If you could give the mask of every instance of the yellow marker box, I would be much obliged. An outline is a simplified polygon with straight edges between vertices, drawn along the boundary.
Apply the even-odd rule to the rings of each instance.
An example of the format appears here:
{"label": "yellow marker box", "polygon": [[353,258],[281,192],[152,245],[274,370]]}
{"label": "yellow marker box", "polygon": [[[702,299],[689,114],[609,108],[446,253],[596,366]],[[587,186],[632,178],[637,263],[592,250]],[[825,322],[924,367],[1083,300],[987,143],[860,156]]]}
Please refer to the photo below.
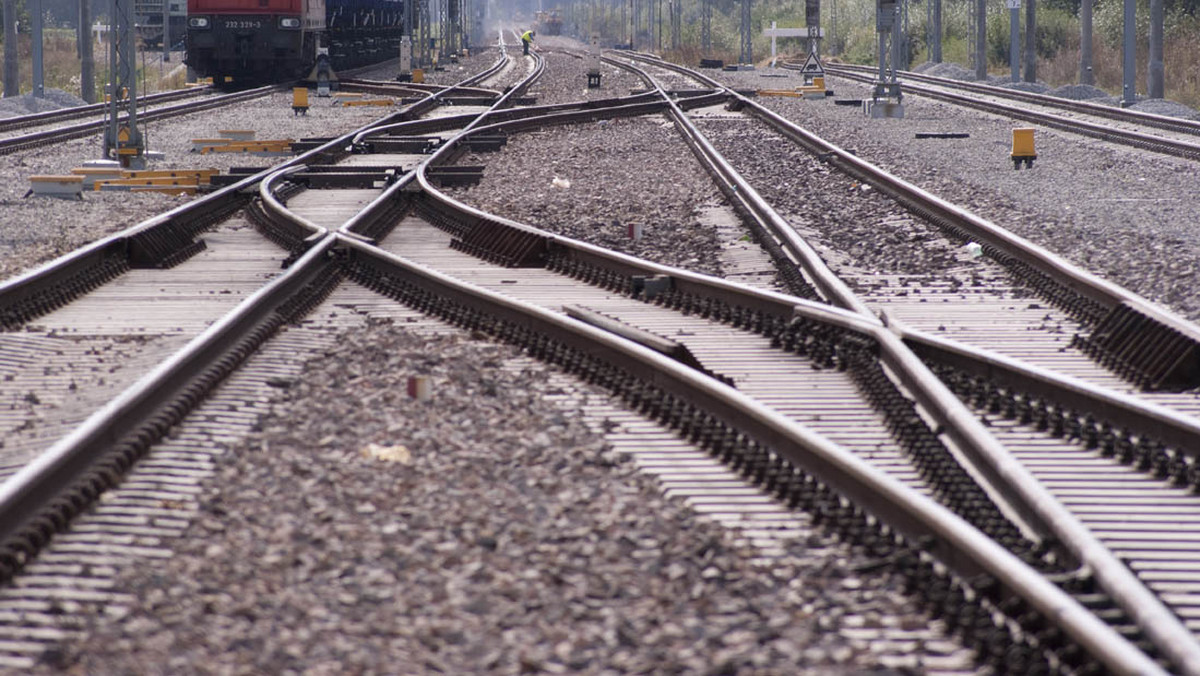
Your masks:
{"label": "yellow marker box", "polygon": [[1028,168],[1032,168],[1033,162],[1037,157],[1035,150],[1034,137],[1034,128],[1018,128],[1012,130],[1012,148],[1011,157],[1014,164],[1014,169],[1020,169],[1020,166],[1023,162]]}

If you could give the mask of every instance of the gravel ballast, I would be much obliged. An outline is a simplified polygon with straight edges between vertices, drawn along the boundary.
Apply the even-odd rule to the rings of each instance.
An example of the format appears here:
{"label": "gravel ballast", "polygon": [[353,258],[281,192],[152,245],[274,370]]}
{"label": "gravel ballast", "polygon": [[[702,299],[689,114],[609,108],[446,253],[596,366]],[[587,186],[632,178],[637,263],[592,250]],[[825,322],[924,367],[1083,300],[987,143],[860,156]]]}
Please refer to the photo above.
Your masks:
{"label": "gravel ballast", "polygon": [[[68,175],[72,169],[103,156],[100,134],[31,150],[0,156],[0,279],[5,279],[96,240],[128,228],[189,201],[192,197],[150,193],[85,191],[82,201],[43,197],[25,197],[32,175]],[[254,130],[258,139],[294,139],[337,136],[386,115],[379,108],[332,106],[330,99],[313,99],[307,116],[292,113],[290,92],[273,94],[232,106],[145,124],[141,129],[146,136],[148,150],[165,153],[165,159],[151,163],[150,169],[178,169],[215,168],[225,172],[232,166],[270,166],[280,159],[237,154],[200,154],[192,151],[191,139],[217,137],[219,129]]]}
{"label": "gravel ballast", "polygon": [[[731,536],[662,495],[578,420],[579,413],[549,402],[545,373],[506,348],[454,336],[433,339],[377,324],[347,336],[286,393],[258,435],[237,444],[203,503],[204,515],[169,560],[124,572],[121,586],[138,595],[132,606],[96,613],[88,639],[67,649],[60,664],[79,673],[211,671],[216,672],[623,672],[627,671],[859,673],[882,665],[848,629],[928,622],[886,575],[858,575],[854,569],[872,563],[823,539],[799,540],[777,565],[758,569]],[[873,120],[829,102],[771,100],[768,105],[949,199],[963,199],[982,215],[1103,271],[1145,261],[1129,278],[1178,308],[1200,312],[1188,283],[1197,262],[1186,229],[1191,197],[1181,190],[1191,165],[1039,130],[1039,159],[1033,171],[1013,172],[1007,153],[1009,122],[911,98],[905,120]],[[689,269],[720,274],[719,237],[694,223],[701,208],[721,202],[718,193],[676,134],[661,118],[641,118],[513,135],[501,154],[462,159],[508,169],[486,171],[480,185],[453,193],[470,204],[532,225]],[[904,273],[923,243],[910,230],[886,236],[848,228],[844,240]],[[538,85],[539,103],[572,99],[579,91],[578,70]],[[415,372],[432,377],[436,395],[430,403],[405,398],[405,377]],[[967,143],[914,142],[913,130],[972,131]],[[727,75],[739,86],[784,86],[743,73]],[[582,60],[549,51],[547,61],[573,70]],[[853,185],[844,200],[881,200]],[[629,225],[643,226],[643,240],[628,239]],[[841,95],[858,95],[848,83],[834,82]],[[934,255],[950,260],[955,252],[941,247]],[[798,171],[819,170],[797,158]],[[1153,200],[1129,206],[1124,196]]]}
{"label": "gravel ballast", "polygon": [[[865,560],[825,537],[813,536],[767,568],[750,564],[753,552],[734,542],[731,534],[669,499],[579,422],[579,413],[545,398],[569,393],[545,390],[545,369],[509,348],[466,339],[460,333],[435,339],[380,324],[344,335],[337,348],[310,364],[303,379],[291,386],[258,432],[226,457],[189,538],[173,543],[174,557],[126,571],[119,586],[137,594],[133,606],[97,611],[87,641],[69,648],[56,666],[78,673],[629,673],[860,673],[881,667],[863,632],[925,627],[931,621],[912,607],[887,574],[857,575],[849,567]],[[405,378],[418,373],[429,377],[434,395],[425,403],[406,398]],[[948,644],[914,647],[908,663],[916,668],[921,655],[954,649]]]}
{"label": "gravel ballast", "polygon": [[[858,107],[833,105],[832,100],[818,101],[763,97],[760,102],[829,141],[953,203],[959,204],[1000,226],[1045,247],[1090,272],[1165,305],[1193,321],[1200,319],[1200,296],[1193,281],[1200,272],[1200,242],[1193,236],[1194,214],[1200,211],[1200,193],[1195,190],[1193,162],[1042,128],[1035,130],[1037,158],[1032,169],[1015,171],[1010,158],[1012,129],[1029,125],[913,96],[906,96],[904,119],[870,119]],[[720,73],[731,86],[780,88],[780,80],[760,78],[756,73]],[[833,77],[828,82],[840,98],[870,98],[869,88]],[[914,139],[915,132],[968,132],[967,139]]]}
{"label": "gravel ballast", "polygon": [[[657,486],[612,452],[569,403],[578,392],[546,387],[549,372],[512,350],[456,334],[438,339],[375,323],[348,333],[283,394],[259,432],[234,446],[201,501],[202,515],[184,540],[162,542],[174,555],[122,572],[118,590],[136,595],[130,606],[97,609],[88,622],[88,638],[53,655],[53,669],[87,673],[267,672],[344,673],[898,673],[941,658],[970,673],[955,640],[912,638],[933,624],[876,561],[815,531],[788,544],[788,554],[763,566],[735,536],[662,495]],[[472,158],[514,171],[486,171],[483,184],[454,194],[529,223],[692,269],[720,273],[721,242],[714,228],[694,228],[697,211],[721,201],[706,175],[661,117],[513,135],[502,154]],[[408,374],[428,375],[435,396],[417,403],[404,394]],[[653,166],[656,180],[612,184],[611,178],[643,165]],[[539,199],[512,200],[513,191],[543,184]],[[879,638],[905,633],[902,658]],[[628,240],[629,224],[643,225],[642,241]]]}
{"label": "gravel ballast", "polygon": [[[720,274],[719,244],[714,227],[696,224],[699,210],[722,200],[711,180],[671,127],[660,117],[610,119],[592,124],[550,128],[511,135],[501,154],[469,155],[460,160],[461,165],[487,164],[482,180],[477,186],[448,193],[477,208],[543,229],[658,262],[711,274]],[[632,227],[642,227],[641,240],[628,236]]]}

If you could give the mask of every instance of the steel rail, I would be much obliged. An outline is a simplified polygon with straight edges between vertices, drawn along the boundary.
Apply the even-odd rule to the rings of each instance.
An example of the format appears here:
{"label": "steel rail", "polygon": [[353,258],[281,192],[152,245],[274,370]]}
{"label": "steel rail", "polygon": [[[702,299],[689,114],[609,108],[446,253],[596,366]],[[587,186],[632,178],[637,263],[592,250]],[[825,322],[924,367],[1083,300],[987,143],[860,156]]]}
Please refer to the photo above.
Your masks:
{"label": "steel rail", "polygon": [[[374,125],[363,130],[351,140],[352,147],[361,147],[370,138],[402,130],[417,133],[424,131],[442,131],[464,127],[477,118],[477,114],[470,113],[427,121],[407,120],[386,124]],[[429,92],[424,99],[409,106],[415,116],[441,105],[441,99],[455,89],[457,85]],[[499,72],[510,59],[501,40],[500,58],[488,69],[467,79],[464,83],[476,83],[484,80]],[[506,99],[501,95],[488,110],[494,110]]]}
{"label": "steel rail", "polygon": [[[73,252],[19,277],[0,284],[0,304],[9,305],[54,287],[69,286],[75,295],[88,290],[76,280],[88,270],[110,260],[119,260],[124,270],[137,240],[213,212],[226,213],[230,205],[242,205],[255,188],[267,209],[290,220],[311,245],[288,270],[269,283],[155,369],[18,472],[0,485],[0,568],[12,572],[57,529],[127,468],[146,447],[185,415],[221,377],[300,307],[318,301],[337,274],[329,256],[337,240],[324,228],[289,213],[274,195],[276,183],[307,168],[306,163],[341,154],[346,142],[357,133],[357,129],[283,164],[280,169],[269,169]],[[188,232],[193,235],[201,229],[193,225]],[[90,471],[101,475],[85,480]],[[76,490],[70,497],[64,491]]]}
{"label": "steel rail", "polygon": [[461,84],[471,87],[473,87],[490,78],[501,71],[506,63],[510,60],[503,43],[502,36],[498,39],[498,46],[499,58],[488,68],[463,80]]}
{"label": "steel rail", "polygon": [[[1200,673],[1200,647],[1186,628],[1107,548],[1047,491],[985,429],[973,413],[937,379],[899,339],[885,333],[876,336],[888,366],[927,411],[939,421],[969,458],[969,465],[982,470],[993,490],[998,488],[1005,497],[997,501],[1001,504],[1014,504],[1025,519],[1039,527],[1042,534],[1051,533],[1066,546],[1075,559],[1093,571],[1099,584],[1173,662],[1188,673]],[[697,130],[686,132],[691,123],[672,101],[672,115],[682,135],[702,137]],[[889,175],[854,157],[846,155],[877,181]],[[807,145],[819,142],[829,151],[845,152],[804,132]],[[958,213],[967,213],[921,191],[921,195],[937,201],[940,206]],[[747,106],[753,103],[731,92]],[[832,271],[807,271],[832,276]],[[787,127],[803,132],[784,119]],[[1104,287],[1118,288],[1103,282]]]}
{"label": "steel rail", "polygon": [[508,108],[516,98],[523,96],[530,86],[539,79],[545,71],[546,66],[544,57],[534,51],[530,53],[534,60],[534,68],[528,75],[507,91],[486,111],[464,128],[464,134],[479,125],[494,112]]}
{"label": "steel rail", "polygon": [[[407,185],[398,184],[393,186],[387,191],[385,191],[385,196],[381,197],[372,203],[372,207],[377,204],[384,204],[389,198],[402,190],[406,189]],[[354,249],[354,247],[361,247],[366,245],[361,243],[358,239],[342,238],[341,239],[344,246]],[[432,157],[428,161],[422,162],[420,168],[423,170],[416,172],[415,176],[424,180],[424,167],[435,159]],[[1133,653],[1131,657],[1142,660],[1142,662],[1149,662],[1146,658],[1136,651],[1130,645],[1129,650]],[[1089,627],[1081,631],[1086,635],[1095,636],[1094,631],[1097,628]],[[1118,656],[1106,656],[1102,658],[1107,664],[1111,660],[1119,660],[1124,658]],[[1089,615],[1085,614],[1086,620],[1087,622],[1098,623],[1097,619]],[[1100,654],[1096,652],[1093,652],[1099,650],[1099,646],[1091,646],[1087,649],[1094,654]],[[461,139],[469,135],[469,130],[462,133],[456,139]],[[1061,608],[1056,608],[1054,611],[1055,616],[1061,617]],[[1112,646],[1109,641],[1104,641],[1103,646],[1110,649]],[[882,329],[876,325],[871,325],[871,328],[875,331],[882,331]],[[486,127],[479,127],[479,131],[483,131],[490,130],[490,127],[484,126]],[[1029,581],[1025,578],[1021,578],[1018,583],[1024,582],[1024,584],[1028,584]],[[870,491],[870,495],[878,495],[878,491],[875,490]],[[1145,668],[1146,664],[1141,664],[1135,667],[1139,669]],[[884,341],[887,341],[887,333],[882,336]],[[992,548],[998,548],[998,546],[989,542]],[[1061,591],[1055,590],[1060,596],[1064,596]],[[1014,582],[1006,580],[1006,586]],[[1049,585],[1048,582],[1040,581],[1044,585]],[[1105,627],[1106,631],[1111,632],[1111,629]],[[524,124],[528,124],[528,120],[523,120]],[[738,413],[740,418],[745,413]],[[1003,578],[1003,574],[997,577],[999,578]],[[890,514],[890,509],[885,511]],[[1037,597],[1041,600],[1044,596]],[[857,318],[859,322],[863,318]],[[438,151],[443,151],[447,149],[443,149]],[[992,561],[990,557],[988,561]],[[1072,633],[1073,637],[1076,634]],[[408,179],[408,180],[410,184],[410,179]]]}
{"label": "steel rail", "polygon": [[[761,420],[763,416],[770,418],[772,414],[762,411],[755,413],[736,406],[718,412],[736,420],[749,420],[757,426],[755,434],[784,445],[791,443],[784,454],[806,466],[848,495],[862,495],[864,499],[890,497],[898,490],[905,506],[899,513],[891,509],[883,510],[898,530],[933,536],[936,542],[951,545],[959,557],[950,557],[957,570],[972,570],[981,565],[1009,588],[1022,590],[1022,596],[1071,635],[1112,669],[1142,673],[1154,673],[1157,667],[1152,662],[1045,580],[1030,577],[1021,563],[1016,569],[1007,566],[1016,559],[964,523],[937,519],[933,524],[914,518],[909,522],[904,521],[915,512],[923,518],[926,512],[912,504],[909,490],[884,477],[882,486],[877,478],[861,477],[857,470],[863,468],[873,471],[855,458],[847,458],[831,445],[819,454],[820,441],[777,438],[779,432]],[[350,238],[334,236],[326,238],[305,256],[292,270],[312,267],[313,256],[327,252],[325,243],[337,240],[344,250],[363,249],[365,245]],[[966,543],[976,540],[983,553],[975,556],[962,556]],[[669,376],[655,384],[676,388],[680,378]],[[698,400],[716,407],[729,405],[715,402],[716,396],[701,396]],[[683,369],[684,377],[699,378],[693,372]],[[704,379],[702,385],[716,387],[715,381]],[[803,430],[790,421],[782,420],[784,424]],[[6,498],[4,491],[0,489],[0,505]],[[883,331],[879,326],[873,326],[872,332]],[[48,472],[57,475],[57,470],[50,468]],[[821,307],[820,312],[832,311]]]}
{"label": "steel rail", "polygon": [[[417,83],[381,80],[351,79],[341,79],[338,83],[342,89],[350,88],[373,92],[384,93],[400,89],[424,95],[442,90],[447,86],[428,83]],[[492,89],[469,86],[459,83],[454,85],[459,93],[482,96],[497,97],[502,93]],[[493,63],[485,72],[497,66]],[[501,65],[504,60],[500,60]]]}
{"label": "steel rail", "polygon": [[[1194,382],[1200,375],[1196,361],[1200,352],[1200,328],[1193,324],[1125,289],[1083,270],[1061,257],[1036,245],[1031,242],[886,171],[821,138],[746,97],[733,93],[743,108],[782,134],[847,174],[884,192],[913,212],[959,237],[981,243],[985,253],[1004,264],[1007,258],[1014,259],[1085,302],[1094,304],[1111,317],[1127,311],[1139,314],[1166,336],[1182,340],[1192,347],[1190,352],[1183,353],[1177,366],[1178,378]],[[1171,381],[1164,384],[1148,382],[1147,387],[1178,387],[1178,383]],[[1070,309],[1072,300],[1052,297]],[[1084,314],[1085,324],[1100,320]]]}
{"label": "steel rail", "polygon": [[913,352],[924,359],[960,369],[985,378],[1001,386],[1044,396],[1062,406],[1094,416],[1097,420],[1145,437],[1154,438],[1191,457],[1200,458],[1200,421],[1162,406],[1118,392],[1114,392],[1076,378],[1027,364],[1007,356],[914,329],[884,315],[886,323]]}
{"label": "steel rail", "polygon": [[[10,556],[21,557],[17,552],[31,553],[20,541],[30,526],[45,539],[47,523],[36,523],[53,504],[64,501],[63,493],[76,485],[89,470],[118,471],[131,464],[137,455],[114,461],[113,452],[121,444],[140,444],[137,454],[186,414],[203,397],[203,388],[198,388],[195,381],[220,369],[222,361],[236,360],[229,352],[248,339],[256,345],[284,321],[280,308],[317,280],[327,264],[327,255],[335,241],[330,237],[310,250],[297,264],[259,290],[156,368],[92,415],[86,421],[0,485],[0,542]],[[94,485],[83,493],[99,493]],[[139,439],[130,441],[129,436],[137,434]]]}
{"label": "steel rail", "polygon": [[[374,126],[355,134],[352,140],[352,147],[362,147],[366,139],[402,129],[412,131],[419,129],[440,131],[458,128],[465,129],[455,137],[461,137],[472,124],[493,111],[497,111],[507,104],[513,96],[518,96],[544,71],[544,61],[538,54],[533,55],[538,66],[521,83],[504,94],[486,111],[477,115],[468,114],[430,121],[410,121]],[[368,228],[394,209],[398,191],[406,190],[430,162],[431,157],[400,177],[339,230],[344,236],[370,240],[367,236],[360,234],[355,230]],[[306,229],[318,228],[324,233],[324,229],[289,211],[275,199],[269,189],[263,199],[264,205],[276,214],[281,221],[294,223]],[[509,58],[501,40],[500,58],[490,69],[469,79],[477,82],[497,72],[508,62]],[[432,92],[414,107],[427,102],[436,102],[449,91],[454,90],[456,86]],[[314,232],[306,241],[311,241],[320,236]],[[272,175],[272,179],[283,176],[284,171]],[[439,151],[452,144],[454,140],[441,146]]]}
{"label": "steel rail", "polygon": [[276,197],[274,189],[276,182],[301,172],[307,171],[308,167],[304,165],[293,165],[279,170],[271,174],[259,183],[259,196],[265,210],[274,217],[275,223],[290,228],[292,238],[311,244],[325,237],[329,233],[328,229],[313,222],[291,211]]}
{"label": "steel rail", "polygon": [[[898,76],[905,80],[924,82],[928,84],[955,89],[965,90],[987,95],[1104,118],[1185,134],[1200,135],[1200,121],[1143,112],[1130,109],[1042,94],[977,82],[938,77],[910,71],[899,71]],[[825,64],[825,70],[833,75],[868,74],[872,72],[872,67],[849,64]],[[799,69],[798,65],[785,63],[781,66],[786,69]]]}
{"label": "steel rail", "polygon": [[[885,332],[872,337],[883,347],[887,364],[917,396],[921,404],[951,436],[966,456],[958,459],[988,479],[983,487],[997,504],[1007,507],[1007,512],[1023,522],[1018,525],[1034,540],[1043,539],[1055,530],[1051,525],[1062,520],[1062,514],[1051,509],[1054,500],[1014,462],[968,409],[951,393],[909,352],[899,345]],[[761,293],[709,277],[646,263],[567,238],[553,235],[470,207],[438,190],[425,175],[423,167],[437,162],[441,153],[453,153],[452,144],[447,144],[425,163],[417,173],[422,192],[456,214],[456,219],[468,223],[487,223],[496,228],[506,228],[529,237],[546,239],[548,247],[569,251],[568,256],[622,276],[666,277],[673,288],[725,301],[737,306],[768,312],[787,319],[795,310],[784,313]],[[882,326],[871,313],[846,309],[869,325]],[[476,130],[482,134],[505,125],[493,125]],[[531,129],[539,120],[526,120],[521,123]],[[466,143],[468,134],[456,138],[454,143]],[[678,128],[690,126],[684,118]],[[833,277],[832,273],[825,269],[824,276]],[[1054,537],[1063,538],[1064,534],[1055,532]]]}
{"label": "steel rail", "polygon": [[[984,488],[998,504],[1004,505],[1025,522],[1024,529],[1035,539],[1044,538],[1054,530],[1052,524],[1065,522],[1066,512],[1049,506],[1058,504],[1007,453],[965,406],[908,351],[893,343],[892,337],[885,332],[874,339],[887,348],[888,366],[902,377],[905,386],[914,392],[922,405],[947,431],[966,456],[959,460],[987,478]],[[457,220],[470,223],[485,223],[519,232],[528,237],[543,237],[556,248],[570,250],[572,255],[589,258],[588,262],[620,275],[666,276],[677,286],[680,280],[690,280],[692,291],[754,309],[765,309],[745,299],[761,297],[742,287],[669,268],[658,267],[613,253],[599,254],[597,248],[578,241],[548,233],[471,207],[437,189],[425,174],[424,168],[453,153],[454,145],[466,142],[470,134],[464,133],[442,147],[417,170],[417,179],[423,193],[454,213]],[[822,264],[809,270],[819,285],[833,287],[841,281]],[[522,120],[522,128],[528,129],[562,122],[561,116],[549,116],[540,120]],[[883,326],[869,310],[860,310],[858,303],[844,309],[877,326]],[[692,126],[680,110],[674,117],[681,134]],[[514,123],[478,128],[475,133],[483,134]],[[1054,532],[1055,537],[1068,540],[1077,536],[1067,533]],[[738,289],[741,297],[731,298],[729,289]],[[702,139],[698,131],[691,127],[692,134]],[[780,218],[781,228],[791,228]],[[676,105],[664,98],[665,105]]]}
{"label": "steel rail", "polygon": [[[1077,119],[1068,118],[992,101],[985,101],[972,97],[906,83],[903,89],[905,93],[923,96],[982,111],[1006,116],[1066,132],[1078,134],[1105,141],[1114,142],[1142,149],[1192,160],[1200,160],[1200,144],[1135,131],[1125,130]],[[870,77],[844,73],[839,76],[861,82],[874,82]]]}
{"label": "steel rail", "polygon": [[[1142,674],[1163,673],[1158,665],[1060,589],[953,513],[872,467],[859,458],[731,388],[640,345],[556,313],[480,289],[353,239],[340,240],[349,257],[350,274],[377,288],[379,284],[366,281],[393,276],[458,305],[476,310],[542,337],[555,339],[629,374],[634,374],[677,396],[809,472],[907,538],[930,543],[932,556],[967,580],[983,571],[1042,613],[1105,666],[1116,673]],[[870,331],[883,332],[881,327],[861,324]],[[825,313],[832,308],[815,306]],[[370,276],[360,268],[370,268]]]}
{"label": "steel rail", "polygon": [[[148,243],[166,241],[185,246],[199,233],[230,212],[245,205],[251,198],[260,182],[279,169],[295,166],[330,163],[329,159],[345,155],[352,140],[359,132],[377,123],[373,122],[273,167],[249,176],[237,182],[108,236],[0,283],[0,327],[9,328],[18,326],[29,319],[54,309],[71,298],[81,295],[119,275],[138,259],[146,260],[153,252],[139,253]],[[386,121],[406,114],[406,109],[385,117]]]}
{"label": "steel rail", "polygon": [[[76,138],[88,136],[104,129],[106,122],[101,120],[41,131],[0,140],[0,155],[16,152]],[[139,118],[143,121],[161,120],[234,104],[242,101],[267,95],[277,90],[277,86],[267,86],[240,92],[215,96],[199,101],[191,101],[146,111],[139,114]]]}
{"label": "steel rail", "polygon": [[[351,146],[360,148],[367,139],[402,129],[409,132],[438,131],[460,128],[469,129],[472,123],[504,106],[540,76],[544,69],[544,61],[538,54],[533,55],[539,66],[518,85],[506,92],[486,111],[480,114],[467,114],[427,121],[415,120],[372,126],[355,134]],[[399,192],[406,189],[429,163],[429,158],[401,176],[339,230],[345,236],[369,241],[369,237],[355,231],[367,228],[393,209]],[[315,241],[324,235],[327,230],[290,211],[276,199],[266,184],[304,169],[293,165],[273,174],[263,183],[262,200],[265,208],[272,212],[280,222],[292,224],[308,234],[300,238],[307,242]],[[478,82],[498,72],[510,60],[501,40],[500,57],[489,69],[465,81]],[[440,87],[431,92],[420,102],[413,104],[412,109],[431,101],[437,103],[442,97],[460,87],[461,83],[448,87]]]}
{"label": "steel rail", "polygon": [[[95,114],[103,114],[108,110],[109,103],[96,103],[0,119],[0,132],[80,118]],[[193,97],[211,90],[210,84],[183,90],[175,90],[138,96],[138,105],[155,105],[161,102]]]}
{"label": "steel rail", "polygon": [[[704,74],[665,60],[655,55],[625,50],[613,50],[611,53],[624,58],[649,64],[693,78],[711,88],[721,90],[727,89],[726,85]],[[614,65],[622,65],[615,62]]]}
{"label": "steel rail", "polygon": [[[601,109],[654,101],[658,98],[654,91],[625,97],[533,106],[526,106],[493,111],[489,118],[490,123],[496,123],[538,117],[551,113]],[[366,130],[355,139],[355,144],[369,143],[369,139],[389,134],[410,134],[415,135],[463,128],[478,115],[472,112],[463,114],[426,120],[413,120],[372,127]]]}
{"label": "steel rail", "polygon": [[[680,110],[672,105],[671,115],[675,122],[675,127],[694,154],[711,175],[726,198],[758,224],[758,229],[770,234],[786,249],[797,262],[811,286],[818,290],[824,299],[839,307],[868,316],[874,316],[866,304],[853,293],[847,285],[830,270],[820,256],[761,196],[720,154]],[[627,64],[613,61],[613,65],[632,69],[669,102],[669,97],[649,75]],[[669,68],[664,61],[653,65]],[[642,57],[639,61],[651,61]]]}

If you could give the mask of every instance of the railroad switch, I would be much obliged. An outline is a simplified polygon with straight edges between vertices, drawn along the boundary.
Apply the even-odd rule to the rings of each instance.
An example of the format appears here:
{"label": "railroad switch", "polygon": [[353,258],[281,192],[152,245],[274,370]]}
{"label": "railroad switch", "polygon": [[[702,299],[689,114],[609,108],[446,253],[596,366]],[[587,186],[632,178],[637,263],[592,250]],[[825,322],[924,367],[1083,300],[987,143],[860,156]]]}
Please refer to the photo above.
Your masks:
{"label": "railroad switch", "polygon": [[1034,128],[1019,128],[1012,131],[1012,151],[1011,155],[1014,165],[1014,170],[1019,170],[1021,165],[1023,161],[1027,168],[1032,168],[1033,162],[1037,156],[1035,151],[1034,138]]}

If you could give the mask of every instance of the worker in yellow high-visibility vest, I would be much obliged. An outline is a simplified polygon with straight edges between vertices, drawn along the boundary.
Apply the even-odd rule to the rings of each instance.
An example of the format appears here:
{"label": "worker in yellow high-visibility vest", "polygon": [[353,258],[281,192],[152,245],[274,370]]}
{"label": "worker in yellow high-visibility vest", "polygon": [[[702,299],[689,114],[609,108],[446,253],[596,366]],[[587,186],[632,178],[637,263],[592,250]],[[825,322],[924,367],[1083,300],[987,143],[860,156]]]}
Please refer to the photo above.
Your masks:
{"label": "worker in yellow high-visibility vest", "polygon": [[536,34],[535,30],[530,29],[520,36],[523,44],[524,52],[523,50],[524,55],[528,55],[530,46]]}

